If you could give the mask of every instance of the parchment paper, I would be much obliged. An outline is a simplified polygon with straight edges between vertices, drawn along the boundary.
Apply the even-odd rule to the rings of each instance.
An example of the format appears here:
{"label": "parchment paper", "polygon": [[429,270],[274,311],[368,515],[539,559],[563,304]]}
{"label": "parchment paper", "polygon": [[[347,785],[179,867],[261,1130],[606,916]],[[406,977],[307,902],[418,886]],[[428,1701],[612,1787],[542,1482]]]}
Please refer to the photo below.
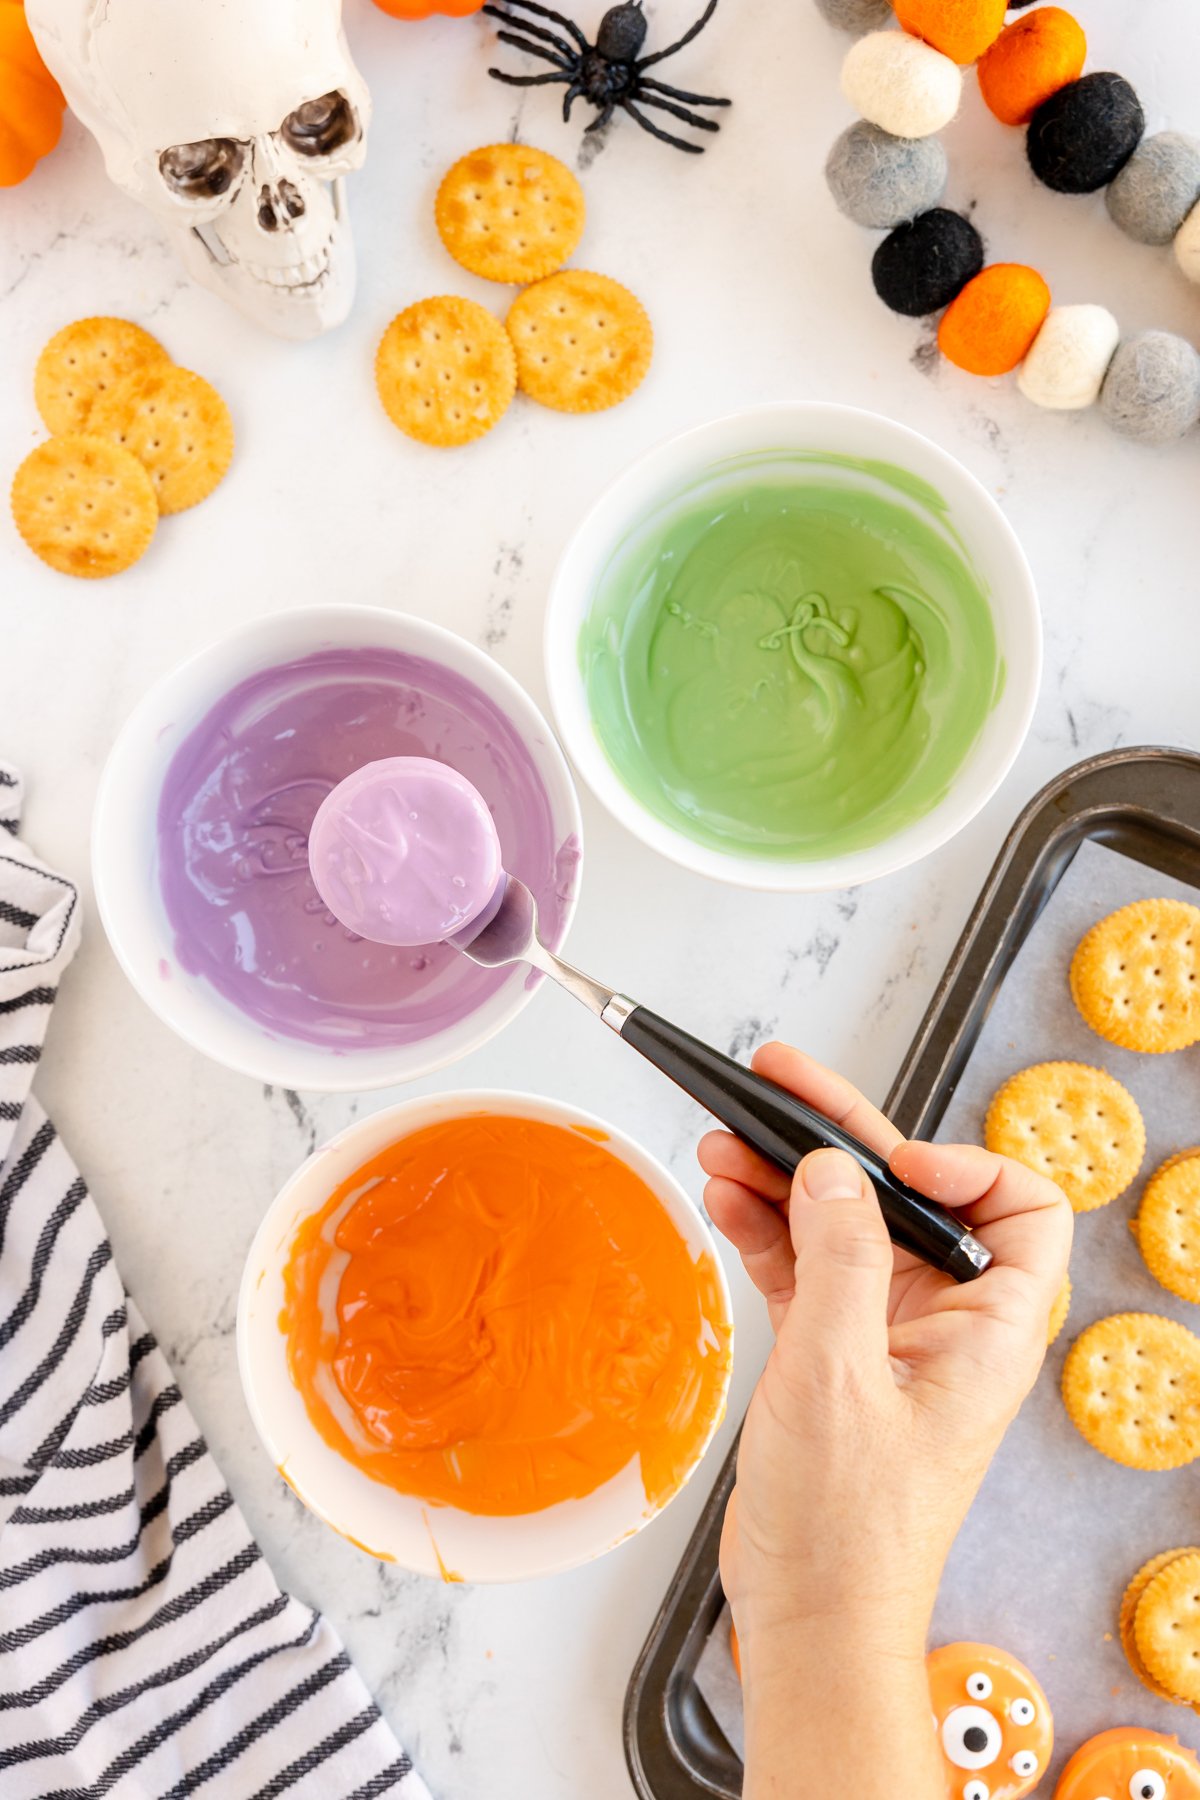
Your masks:
{"label": "parchment paper", "polygon": [[[1008,1075],[1033,1062],[1066,1059],[1102,1065],[1130,1089],[1144,1112],[1147,1156],[1131,1188],[1111,1205],[1076,1219],[1070,1315],[1033,1392],[1010,1430],[950,1556],[935,1613],[932,1643],[972,1638],[1005,1647],[1029,1665],[1042,1681],[1054,1712],[1057,1749],[1037,1794],[1048,1797],[1066,1757],[1095,1732],[1120,1724],[1139,1724],[1178,1735],[1185,1744],[1200,1746],[1200,1718],[1152,1696],[1129,1671],[1117,1634],[1116,1615],[1124,1587],[1140,1565],[1159,1550],[1200,1543],[1200,1462],[1170,1473],[1125,1470],[1091,1450],[1068,1420],[1058,1391],[1062,1362],[1072,1340],[1087,1324],[1116,1311],[1139,1310],[1169,1315],[1200,1333],[1200,1308],[1175,1299],[1148,1274],[1128,1227],[1147,1177],[1171,1153],[1200,1143],[1200,1046],[1163,1056],[1143,1056],[1113,1048],[1086,1028],[1070,997],[1066,973],[1074,947],[1091,923],[1128,901],[1155,896],[1197,900],[1196,891],[1090,841],[1082,846],[1023,946],[1000,992],[937,1134],[944,1141],[980,1141],[989,1098]],[[727,1610],[698,1660],[695,1678],[714,1716],[740,1756],[743,1742],[740,1691],[729,1656]]]}

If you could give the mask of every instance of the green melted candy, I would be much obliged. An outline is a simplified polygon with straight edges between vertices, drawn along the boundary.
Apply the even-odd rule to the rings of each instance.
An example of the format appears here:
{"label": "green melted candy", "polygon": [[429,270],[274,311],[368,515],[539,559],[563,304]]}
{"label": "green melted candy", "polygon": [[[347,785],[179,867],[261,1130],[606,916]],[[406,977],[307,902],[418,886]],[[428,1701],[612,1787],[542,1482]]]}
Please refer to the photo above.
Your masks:
{"label": "green melted candy", "polygon": [[775,453],[719,464],[689,491],[667,502],[617,546],[599,578],[580,634],[579,657],[595,729],[614,770],[643,806],[687,836],[716,849],[773,858],[811,859],[874,845],[924,815],[944,796],[1003,686],[990,603],[934,491],[899,468],[832,456]]}

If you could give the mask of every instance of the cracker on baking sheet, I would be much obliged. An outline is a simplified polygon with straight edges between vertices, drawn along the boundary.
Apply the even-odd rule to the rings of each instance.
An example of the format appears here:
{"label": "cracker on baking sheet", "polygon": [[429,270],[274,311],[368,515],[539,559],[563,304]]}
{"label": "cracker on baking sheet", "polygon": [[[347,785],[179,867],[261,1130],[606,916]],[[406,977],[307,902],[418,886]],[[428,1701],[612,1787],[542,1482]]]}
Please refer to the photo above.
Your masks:
{"label": "cracker on baking sheet", "polygon": [[1167,1289],[1186,1301],[1200,1302],[1200,1149],[1194,1148],[1176,1154],[1159,1167],[1147,1182],[1136,1217],[1130,1225],[1150,1273]]}
{"label": "cracker on baking sheet", "polygon": [[1181,1557],[1197,1553],[1194,1547],[1184,1547],[1160,1552],[1143,1564],[1130,1581],[1123,1594],[1118,1617],[1118,1630],[1121,1643],[1133,1673],[1148,1690],[1168,1702],[1178,1702],[1179,1696],[1163,1686],[1145,1665],[1138,1650],[1134,1625],[1137,1608],[1151,1580],[1170,1563]]}
{"label": "cracker on baking sheet", "polygon": [[516,297],[506,323],[516,351],[520,388],[546,407],[569,412],[601,411],[627,398],[640,385],[651,363],[654,333],[644,308],[634,295],[611,278],[586,271],[566,270],[535,284]]}
{"label": "cracker on baking sheet", "polygon": [[214,387],[204,378],[175,364],[155,365],[132,374],[100,396],[92,410],[91,429],[133,453],[151,475],[160,513],[169,514],[189,508],[208,496],[222,479],[232,458],[234,443],[233,423],[227,405]]}
{"label": "cracker on baking sheet", "polygon": [[152,335],[131,321],[109,317],[88,317],[65,326],[50,339],[39,355],[34,374],[34,399],[40,414],[50,433],[63,434],[87,430],[95,402],[128,375],[151,364],[170,362],[166,350]]}
{"label": "cracker on baking sheet", "polygon": [[985,1120],[986,1148],[1009,1156],[1055,1181],[1064,1190],[1075,1212],[1087,1212],[1111,1202],[1127,1188],[1137,1172],[1145,1152],[1145,1128],[1139,1108],[1127,1090],[1104,1070],[1073,1062],[1049,1062],[1030,1066],[1011,1077],[994,1095]]}
{"label": "cracker on baking sheet", "polygon": [[1047,1343],[1048,1347],[1054,1343],[1065,1325],[1069,1312],[1072,1290],[1069,1276],[1066,1276],[1052,1306],[1048,1322]]}
{"label": "cracker on baking sheet", "polygon": [[440,296],[419,301],[396,316],[387,327],[377,351],[375,369],[378,392],[387,415],[401,431],[423,443],[439,447],[457,447],[477,439],[492,428],[508,407],[516,390],[516,365],[512,346],[503,327],[483,306],[459,296]]}
{"label": "cracker on baking sheet", "polygon": [[1126,1049],[1157,1054],[1181,1049],[1200,1039],[1200,908],[1180,900],[1152,899],[1134,902],[1101,919],[1081,939],[1070,965],[1070,989],[1084,1021],[1104,1039]]}
{"label": "cracker on baking sheet", "polygon": [[11,504],[14,521],[23,540],[43,561],[60,572],[86,578],[101,578],[120,572],[138,560],[154,537],[158,516],[153,486],[144,468],[133,455],[102,438],[81,434],[67,434],[51,438],[34,449],[19,466],[12,483]]}
{"label": "cracker on baking sheet", "polygon": [[1200,1552],[1192,1552],[1173,1558],[1149,1580],[1135,1610],[1134,1633],[1138,1655],[1151,1675],[1173,1694],[1192,1704],[1200,1703]]}
{"label": "cracker on baking sheet", "polygon": [[459,159],[443,178],[435,200],[435,223],[446,249],[463,267],[484,278],[505,283],[524,283],[538,280],[562,266],[581,240],[586,213],[583,191],[575,175],[555,157],[526,145],[508,143],[480,148]]}
{"label": "cracker on baking sheet", "polygon": [[1200,1455],[1200,1341],[1182,1324],[1154,1314],[1126,1313],[1108,1317],[1090,1325],[1070,1347],[1062,1372],[1062,1392],[1068,1415],[1089,1444],[1110,1459],[1130,1468],[1153,1471],[1182,1467]]}

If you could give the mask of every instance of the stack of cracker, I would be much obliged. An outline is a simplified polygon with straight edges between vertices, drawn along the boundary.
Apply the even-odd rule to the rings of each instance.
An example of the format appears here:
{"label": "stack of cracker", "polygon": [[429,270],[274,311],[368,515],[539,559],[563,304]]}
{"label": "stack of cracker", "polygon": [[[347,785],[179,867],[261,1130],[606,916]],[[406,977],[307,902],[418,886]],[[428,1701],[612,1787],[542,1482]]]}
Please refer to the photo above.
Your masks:
{"label": "stack of cracker", "polygon": [[1165,1551],[1151,1559],[1134,1575],[1122,1599],[1119,1616],[1120,1639],[1131,1667],[1140,1680],[1156,1697],[1200,1709],[1200,1550],[1192,1547]]}
{"label": "stack of cracker", "polygon": [[233,452],[233,425],[225,402],[204,378],[174,364],[161,344],[141,327],[123,319],[100,317],[77,321],[58,332],[43,349],[35,369],[34,394],[39,413],[52,436],[28,455],[14,476],[11,494],[12,515],[22,538],[43,561],[61,572],[90,579],[111,575],[131,566],[150,547],[160,515],[184,510],[208,496],[226,472]]}

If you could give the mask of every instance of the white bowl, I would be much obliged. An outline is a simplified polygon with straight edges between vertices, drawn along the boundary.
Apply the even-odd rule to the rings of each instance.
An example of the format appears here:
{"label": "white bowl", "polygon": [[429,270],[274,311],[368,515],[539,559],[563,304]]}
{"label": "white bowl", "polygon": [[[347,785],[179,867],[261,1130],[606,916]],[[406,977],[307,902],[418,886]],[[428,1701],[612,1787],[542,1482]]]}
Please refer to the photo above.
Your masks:
{"label": "white bowl", "polygon": [[[987,802],[1011,767],[1029,728],[1040,684],[1042,653],[1041,617],[1030,567],[1010,524],[982,485],[945,451],[903,425],[863,410],[825,403],[782,403],[758,407],[706,423],[663,443],[632,464],[602,494],[569,542],[552,582],[545,632],[545,655],[550,695],[560,735],[579,773],[616,819],[647,845],[689,869],[733,884],[762,890],[804,892],[855,885],[888,874],[932,852],[960,830]],[[648,810],[631,792],[608,759],[592,721],[578,650],[580,631],[601,573],[620,541],[663,504],[727,459],[769,451],[823,453],[891,463],[933,487],[946,501],[946,517],[988,593],[1005,677],[1003,691],[945,796],[920,819],[871,846],[821,859],[761,857],[701,845]],[[848,471],[842,479],[870,487],[868,478]],[[895,501],[895,488],[882,489]]]}
{"label": "white bowl", "polygon": [[[143,999],[183,1040],[217,1061],[264,1083],[300,1090],[361,1091],[419,1078],[473,1051],[503,1028],[532,998],[527,972],[519,966],[479,1008],[436,1033],[408,1045],[332,1048],[269,1032],[205,981],[180,967],[157,873],[157,810],[164,774],[179,744],[214,704],[246,676],[325,648],[380,647],[419,654],[471,680],[511,721],[529,751],[548,796],[557,843],[583,838],[578,801],[568,766],[544,717],[518,683],[484,652],[440,626],[387,609],[341,604],[285,611],[254,621],[212,644],[163,677],[136,706],[117,738],[101,779],[93,819],[93,874],[100,917],[118,960]],[[578,880],[563,918],[565,934],[574,911]]]}
{"label": "white bowl", "polygon": [[[252,1419],[269,1455],[304,1504],[336,1530],[372,1554],[421,1574],[471,1582],[515,1581],[554,1573],[596,1558],[639,1531],[674,1495],[656,1507],[648,1503],[638,1470],[631,1465],[588,1496],[524,1515],[496,1518],[428,1504],[378,1483],[343,1459],[318,1433],[288,1372],[285,1339],[277,1321],[284,1301],[283,1272],[296,1230],[360,1165],[399,1138],[443,1119],[483,1111],[604,1132],[607,1147],[651,1188],[695,1258],[705,1252],[714,1266],[725,1322],[732,1322],[731,1299],[713,1237],[703,1217],[668,1171],[625,1134],[582,1110],[537,1096],[494,1089],[416,1098],[355,1123],[312,1154],[274,1199],[253,1241],[242,1278],[236,1321],[239,1370]],[[699,1463],[720,1422],[723,1404],[679,1485],[680,1489]]]}

